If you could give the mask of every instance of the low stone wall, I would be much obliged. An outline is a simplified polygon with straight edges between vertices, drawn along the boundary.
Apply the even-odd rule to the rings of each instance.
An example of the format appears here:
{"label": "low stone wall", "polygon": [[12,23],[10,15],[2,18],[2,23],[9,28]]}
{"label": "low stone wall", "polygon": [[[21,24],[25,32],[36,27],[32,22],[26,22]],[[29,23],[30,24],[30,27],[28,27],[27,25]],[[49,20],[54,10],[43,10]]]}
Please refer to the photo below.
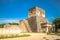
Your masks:
{"label": "low stone wall", "polygon": [[20,29],[12,29],[0,28],[0,35],[7,34],[19,34],[21,32]]}

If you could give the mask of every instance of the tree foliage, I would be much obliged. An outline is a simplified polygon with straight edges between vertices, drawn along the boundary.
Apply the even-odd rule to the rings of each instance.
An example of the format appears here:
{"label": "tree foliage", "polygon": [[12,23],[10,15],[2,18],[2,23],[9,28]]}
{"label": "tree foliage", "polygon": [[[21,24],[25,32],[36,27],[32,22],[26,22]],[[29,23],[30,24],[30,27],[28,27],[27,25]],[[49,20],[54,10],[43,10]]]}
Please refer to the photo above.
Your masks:
{"label": "tree foliage", "polygon": [[3,28],[5,24],[0,24],[0,28]]}
{"label": "tree foliage", "polygon": [[57,29],[60,29],[60,18],[57,18],[53,20],[53,24],[55,24],[55,28],[56,30],[54,31],[57,31]]}
{"label": "tree foliage", "polygon": [[60,27],[60,18],[56,18],[55,20],[54,18],[53,25],[54,23],[56,27]]}

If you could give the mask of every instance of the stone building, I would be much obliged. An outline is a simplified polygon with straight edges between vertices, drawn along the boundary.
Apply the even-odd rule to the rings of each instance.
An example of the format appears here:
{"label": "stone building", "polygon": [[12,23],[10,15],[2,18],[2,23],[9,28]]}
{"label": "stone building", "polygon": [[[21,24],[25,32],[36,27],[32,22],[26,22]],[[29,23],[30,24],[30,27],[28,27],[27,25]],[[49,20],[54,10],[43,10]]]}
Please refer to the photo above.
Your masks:
{"label": "stone building", "polygon": [[54,31],[53,27],[48,21],[45,17],[45,10],[42,9],[37,7],[32,7],[34,8],[29,9],[28,14],[28,19],[24,20],[21,20],[19,24],[19,26],[22,32],[53,32]]}

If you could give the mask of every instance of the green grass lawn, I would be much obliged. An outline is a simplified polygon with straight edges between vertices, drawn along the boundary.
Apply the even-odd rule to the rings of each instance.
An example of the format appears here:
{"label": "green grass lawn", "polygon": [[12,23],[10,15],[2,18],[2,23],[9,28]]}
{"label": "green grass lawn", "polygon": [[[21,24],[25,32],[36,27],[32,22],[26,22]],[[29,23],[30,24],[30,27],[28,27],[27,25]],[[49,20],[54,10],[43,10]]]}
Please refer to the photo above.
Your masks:
{"label": "green grass lawn", "polygon": [[26,37],[31,35],[27,34],[12,34],[6,35],[8,34],[4,35],[0,35],[0,39],[8,38],[12,38],[21,37]]}

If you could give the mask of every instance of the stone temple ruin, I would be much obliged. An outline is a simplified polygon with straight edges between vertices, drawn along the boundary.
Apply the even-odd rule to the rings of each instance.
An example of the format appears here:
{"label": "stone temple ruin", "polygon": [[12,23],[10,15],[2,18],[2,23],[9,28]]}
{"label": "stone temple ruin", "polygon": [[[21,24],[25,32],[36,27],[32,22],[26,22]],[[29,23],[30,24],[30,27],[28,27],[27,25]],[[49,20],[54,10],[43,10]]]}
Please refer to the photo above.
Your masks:
{"label": "stone temple ruin", "polygon": [[45,17],[45,11],[43,9],[36,7],[32,7],[34,8],[29,9],[28,14],[28,19],[24,20],[21,20],[19,23],[19,25],[21,32],[53,32],[54,30],[54,28],[48,21]]}

